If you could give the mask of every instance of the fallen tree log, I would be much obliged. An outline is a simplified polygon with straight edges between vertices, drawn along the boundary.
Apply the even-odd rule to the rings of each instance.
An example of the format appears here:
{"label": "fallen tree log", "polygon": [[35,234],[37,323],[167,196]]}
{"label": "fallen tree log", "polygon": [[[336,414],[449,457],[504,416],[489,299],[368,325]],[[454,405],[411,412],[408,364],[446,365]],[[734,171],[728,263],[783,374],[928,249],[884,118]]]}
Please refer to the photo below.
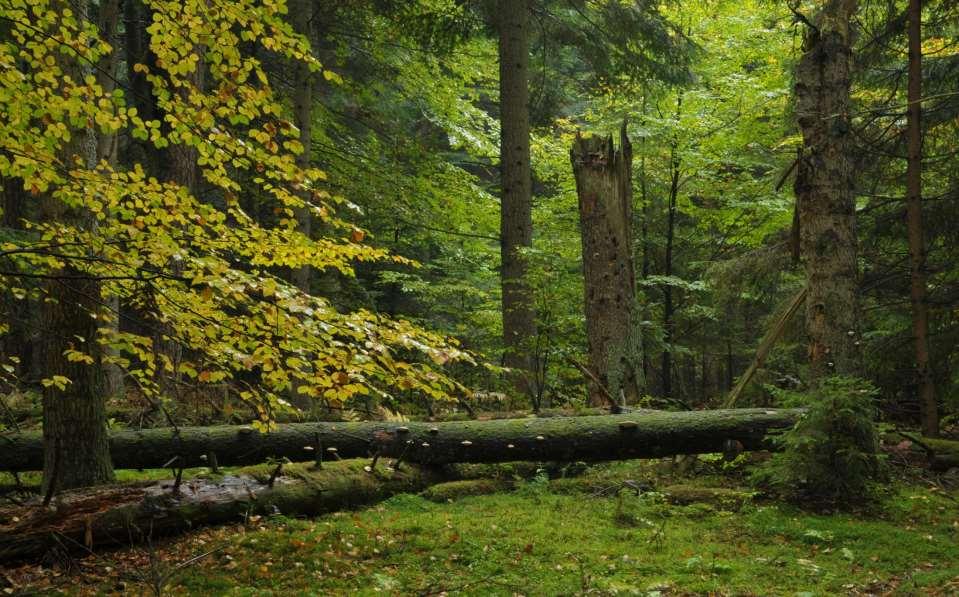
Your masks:
{"label": "fallen tree log", "polygon": [[131,545],[204,525],[242,521],[250,516],[267,514],[312,515],[368,504],[397,493],[418,492],[433,484],[457,478],[456,469],[410,465],[395,471],[381,467],[372,472],[365,472],[366,460],[352,460],[327,464],[320,470],[309,464],[289,465],[271,481],[271,466],[252,467],[240,473],[185,481],[177,488],[172,481],[135,485],[120,485],[74,490],[59,494],[48,508],[36,503],[21,507],[0,509],[0,562],[38,558],[50,553],[86,553],[103,546]]}
{"label": "fallen tree log", "polygon": [[941,472],[955,468],[959,468],[959,441],[918,436],[901,431],[887,433],[883,438],[883,444],[887,451],[900,455],[914,464],[924,464],[932,470]]}
{"label": "fallen tree log", "polygon": [[[554,461],[601,461],[726,451],[730,442],[737,442],[742,450],[765,449],[767,432],[791,427],[802,411],[779,409],[733,409],[725,410],[675,412],[651,411],[617,415],[440,422],[338,422],[285,424],[266,434],[247,426],[190,427],[115,431],[110,434],[111,453],[115,468],[139,469],[172,466],[185,468],[208,466],[214,457],[219,465],[255,465],[271,458],[298,461],[314,460],[318,454],[327,460],[377,455],[426,464],[441,464],[461,462]],[[4,435],[0,441],[0,470],[15,471],[38,470],[42,463],[42,442],[38,432]]]}

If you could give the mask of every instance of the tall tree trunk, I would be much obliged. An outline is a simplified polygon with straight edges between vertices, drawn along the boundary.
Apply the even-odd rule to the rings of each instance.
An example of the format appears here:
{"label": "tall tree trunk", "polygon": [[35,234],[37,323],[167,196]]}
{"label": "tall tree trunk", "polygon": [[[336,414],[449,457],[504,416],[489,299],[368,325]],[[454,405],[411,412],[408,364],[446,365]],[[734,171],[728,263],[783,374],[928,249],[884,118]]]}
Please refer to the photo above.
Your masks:
{"label": "tall tree trunk", "polygon": [[911,282],[911,299],[916,372],[923,434],[933,437],[939,434],[938,406],[930,366],[928,335],[928,311],[926,281],[926,255],[922,217],[922,184],[921,180],[922,160],[921,100],[922,89],[921,44],[921,0],[909,0],[908,53],[908,109],[907,113],[908,143],[907,180],[907,213]]}
{"label": "tall tree trunk", "polygon": [[[43,466],[43,486],[45,492],[106,483],[114,479],[107,436],[102,350],[98,340],[97,317],[101,308],[100,283],[93,279],[83,279],[81,273],[68,263],[44,285],[45,298],[42,302],[40,319],[43,336],[41,362],[45,382],[42,396],[44,461]],[[54,197],[44,197],[41,203],[44,219],[89,226],[92,219],[88,214],[69,209]],[[77,135],[62,148],[63,163],[72,163],[76,156],[81,156],[88,165],[96,159],[97,140],[95,135]],[[92,69],[83,67],[73,55],[60,54],[61,69],[75,80],[82,80]],[[81,22],[88,19],[88,3],[83,0],[79,0],[71,4]],[[93,360],[89,363],[67,358],[69,351],[83,352]]]}
{"label": "tall tree trunk", "polygon": [[[681,163],[678,151],[677,142],[675,138],[671,145],[670,157],[671,169],[671,180],[668,204],[665,257],[664,274],[667,278],[673,275],[673,250],[675,231],[675,222],[680,176],[680,167]],[[664,345],[662,356],[663,397],[672,397],[672,360],[671,343],[673,339],[674,316],[673,293],[672,285],[667,281],[663,289],[664,298],[663,317]],[[682,99],[681,91],[677,98],[676,116],[677,122],[681,113]]]}
{"label": "tall tree trunk", "polygon": [[856,221],[853,172],[850,156],[852,145],[849,108],[852,43],[852,20],[857,8],[857,0],[828,0],[814,17],[805,34],[802,56],[797,68],[795,91],[798,122],[803,138],[804,151],[799,163],[794,187],[799,215],[801,252],[808,285],[806,305],[806,327],[809,339],[810,376],[813,382],[832,374],[857,375],[860,371],[860,349]]}
{"label": "tall tree trunk", "polygon": [[[180,365],[183,359],[183,348],[179,340],[173,337],[174,330],[162,317],[158,320],[154,338],[155,352],[159,361],[156,368],[158,383],[163,394],[172,398],[178,398],[180,393]],[[165,156],[166,179],[187,190],[192,196],[197,196],[199,188],[198,152],[196,148],[182,141],[170,144]],[[205,86],[205,48],[201,43],[195,43],[191,48],[197,59],[192,73],[184,73],[180,78],[181,86],[173,85],[171,76],[171,91],[177,94],[181,102],[185,104],[191,103],[191,97],[196,92],[202,93]],[[182,273],[182,263],[177,260],[171,260],[167,267],[174,276]],[[158,302],[166,300],[161,296],[155,296],[154,300]],[[162,307],[158,307],[158,315],[162,313]]]}
{"label": "tall tree trunk", "polygon": [[[127,0],[123,2],[126,72],[129,83],[129,100],[133,102],[142,120],[157,120],[160,116],[153,93],[152,86],[144,72],[135,70],[135,64],[143,64],[155,68],[155,56],[150,50],[150,38],[147,28],[152,21],[152,11],[144,2],[137,0]],[[125,161],[130,164],[141,163],[146,171],[155,173],[160,172],[161,152],[152,143],[133,141],[129,145],[132,151]]]}
{"label": "tall tree trunk", "polygon": [[584,275],[585,311],[590,369],[604,388],[590,379],[589,390],[590,402],[595,405],[604,404],[609,396],[619,403],[623,396],[627,403],[639,398],[639,336],[634,319],[635,299],[635,278],[632,250],[632,151],[624,122],[620,135],[620,149],[615,151],[612,137],[577,137],[570,153],[579,201]]}
{"label": "tall tree trunk", "polygon": [[[115,49],[101,58],[97,66],[96,73],[98,83],[107,95],[112,93],[116,87],[118,62],[120,54],[118,50],[118,25],[120,10],[120,0],[104,0],[99,7],[98,22],[101,37]],[[97,135],[96,146],[96,160],[105,161],[112,166],[116,164],[118,140],[116,133],[101,132]],[[125,392],[125,385],[122,368],[113,364],[106,364],[105,369],[105,381],[104,390],[108,396],[123,396]],[[106,296],[101,319],[115,331],[119,331],[120,315],[120,304],[118,296]],[[108,355],[116,356],[116,351],[107,348]]]}
{"label": "tall tree trunk", "polygon": [[[642,218],[641,227],[642,260],[641,269],[641,278],[645,283],[650,273],[650,262],[651,252],[648,233],[650,212],[646,163],[646,135],[644,130],[641,141],[640,182]],[[642,348],[642,375],[643,393],[650,394],[650,367],[649,348],[647,339],[644,335],[640,340]],[[642,104],[642,127],[646,126],[648,87],[644,85]],[[648,300],[644,296],[642,312],[642,317],[644,321],[649,319]]]}
{"label": "tall tree trunk", "polygon": [[708,397],[708,361],[705,347],[702,347],[700,353],[700,367],[701,371],[700,386],[700,399],[704,404]]}
{"label": "tall tree trunk", "polygon": [[[313,79],[311,71],[305,62],[298,60],[295,65],[293,89],[293,120],[299,131],[299,141],[303,149],[296,159],[297,166],[303,169],[310,168],[312,159],[312,125]],[[290,7],[291,23],[295,32],[306,37],[308,42],[312,43],[310,28],[313,15],[313,2],[309,0],[292,0]],[[309,265],[292,270],[291,280],[298,289],[305,293],[311,293],[312,273]],[[290,403],[302,410],[308,410],[314,405],[309,395],[300,392],[301,384],[293,383],[288,396]],[[312,220],[309,208],[305,206],[294,210],[298,231],[308,237],[312,234]],[[307,202],[310,198],[308,193],[304,193],[302,198]]]}
{"label": "tall tree trunk", "polygon": [[[4,292],[0,300],[0,320],[8,324],[9,328],[5,334],[0,335],[0,354],[5,364],[15,365],[15,374],[23,379],[28,380],[36,369],[36,350],[42,340],[37,333],[36,316],[38,306],[35,301],[27,299],[17,299],[11,292]],[[36,202],[29,201],[23,188],[23,180],[18,178],[8,178],[0,177],[0,208],[2,212],[0,219],[0,228],[11,230],[23,230],[23,220],[33,220],[27,210]],[[19,358],[19,363],[9,361],[10,357]]]}
{"label": "tall tree trunk", "polygon": [[[152,22],[153,9],[141,0],[127,0],[123,2],[124,17],[125,59],[130,98],[142,119],[163,121],[163,115],[157,103],[152,83],[147,78],[145,73],[135,68],[137,64],[147,65],[153,73],[163,72],[156,66],[156,55],[150,50],[151,36],[147,29]],[[157,360],[154,380],[163,392],[174,393],[177,389],[170,381],[168,372],[164,371],[164,356],[173,367],[178,359],[178,350],[174,340],[163,337],[172,331],[156,315],[156,309],[132,307],[134,317],[126,321],[132,324],[137,332],[152,336],[154,356]],[[122,159],[126,165],[141,164],[145,170],[165,179],[190,182],[195,178],[189,172],[189,164],[183,164],[180,170],[171,162],[186,161],[186,157],[174,157],[174,147],[163,151],[148,141],[129,140],[128,149]],[[149,290],[145,290],[141,302],[147,304],[158,299]]]}
{"label": "tall tree trunk", "polygon": [[519,370],[516,379],[518,392],[530,394],[534,362],[529,353],[529,347],[536,334],[536,325],[531,292],[526,279],[527,264],[521,250],[532,246],[532,226],[531,203],[532,189],[530,155],[528,92],[528,32],[529,10],[527,0],[499,0],[499,45],[501,138],[500,159],[502,195],[501,200],[501,270],[504,365]]}
{"label": "tall tree trunk", "polygon": [[[304,150],[296,158],[297,166],[303,169],[311,167],[312,139],[312,101],[313,79],[311,71],[306,63],[301,60],[296,62],[294,77],[293,104],[293,114],[294,122],[299,131],[299,141]],[[313,3],[309,0],[294,0],[291,4],[291,19],[294,31],[310,40],[310,26]],[[310,293],[311,269],[308,265],[294,270],[292,277],[293,283],[303,292]],[[304,207],[295,210],[298,231],[307,236],[311,235],[311,216],[308,208]]]}
{"label": "tall tree trunk", "polygon": [[734,372],[733,374],[734,366],[734,360],[731,337],[731,331],[727,327],[726,331],[727,335],[726,344],[726,357],[725,380],[725,387],[726,391],[731,390],[733,386]]}

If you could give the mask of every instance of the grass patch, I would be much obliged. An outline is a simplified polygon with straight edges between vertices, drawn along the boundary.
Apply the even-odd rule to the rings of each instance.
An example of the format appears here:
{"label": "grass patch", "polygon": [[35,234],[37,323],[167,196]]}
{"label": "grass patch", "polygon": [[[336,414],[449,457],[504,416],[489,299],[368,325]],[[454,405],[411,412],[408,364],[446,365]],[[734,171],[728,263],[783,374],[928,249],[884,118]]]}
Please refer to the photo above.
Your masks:
{"label": "grass patch", "polygon": [[[627,594],[832,595],[858,592],[955,595],[959,590],[959,505],[947,496],[916,486],[900,485],[889,489],[880,507],[869,513],[813,514],[780,504],[745,501],[734,514],[716,503],[696,501],[694,487],[715,487],[730,483],[719,476],[682,481],[687,494],[682,506],[669,503],[665,491],[596,491],[638,479],[666,488],[661,471],[648,463],[616,463],[592,468],[578,481],[547,482],[541,477],[518,483],[516,491],[472,496],[465,486],[451,488],[456,501],[437,503],[416,495],[398,495],[368,509],[305,520],[277,517],[251,520],[244,526],[206,530],[162,545],[158,557],[170,565],[216,547],[216,552],[172,577],[168,594],[283,595],[334,594],[448,594],[477,595],[612,593]],[[144,568],[145,552],[128,550],[100,557],[92,566],[99,572],[85,579],[73,578],[62,587],[72,594],[108,594],[121,584],[133,591],[139,582],[130,567]]]}

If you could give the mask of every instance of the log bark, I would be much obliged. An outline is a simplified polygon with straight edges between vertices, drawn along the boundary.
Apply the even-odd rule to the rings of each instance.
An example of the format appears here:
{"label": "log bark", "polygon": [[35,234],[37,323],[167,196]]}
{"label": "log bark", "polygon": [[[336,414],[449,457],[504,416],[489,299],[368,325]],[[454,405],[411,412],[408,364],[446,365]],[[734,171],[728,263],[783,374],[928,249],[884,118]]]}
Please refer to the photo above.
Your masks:
{"label": "log bark", "polygon": [[[184,427],[176,431],[166,428],[137,431],[115,431],[110,434],[110,450],[115,468],[160,468],[175,458],[174,467],[206,467],[213,452],[220,467],[261,463],[270,457],[299,461],[314,460],[318,452],[325,460],[368,456],[373,454],[426,464],[440,464],[464,462],[549,461],[603,461],[673,455],[721,452],[728,439],[740,442],[746,450],[766,448],[766,433],[791,426],[800,414],[800,410],[736,409],[726,410],[674,412],[656,411],[613,415],[425,423],[366,422],[306,423],[281,425],[269,433],[261,433],[248,426]],[[19,471],[39,469],[42,462],[42,445],[39,433],[0,435],[0,470]]]}
{"label": "log bark", "polygon": [[0,562],[42,557],[52,550],[70,553],[84,553],[103,546],[132,544],[188,530],[197,526],[240,521],[251,515],[268,514],[313,515],[371,503],[397,493],[420,491],[431,485],[451,478],[455,471],[432,467],[404,466],[398,472],[381,468],[369,473],[364,470],[367,461],[341,461],[317,470],[310,465],[290,465],[270,483],[271,469],[265,466],[217,478],[198,478],[185,481],[177,488],[172,480],[137,486],[119,485],[66,492],[57,497],[50,508],[37,504],[0,510]]}
{"label": "log bark", "polygon": [[623,397],[628,404],[639,399],[641,351],[637,329],[634,321],[635,297],[635,276],[632,252],[632,151],[624,122],[620,135],[620,148],[615,150],[612,137],[576,137],[570,155],[577,188],[581,226],[586,322],[590,375],[589,394],[591,405],[603,405],[609,399],[615,403]]}

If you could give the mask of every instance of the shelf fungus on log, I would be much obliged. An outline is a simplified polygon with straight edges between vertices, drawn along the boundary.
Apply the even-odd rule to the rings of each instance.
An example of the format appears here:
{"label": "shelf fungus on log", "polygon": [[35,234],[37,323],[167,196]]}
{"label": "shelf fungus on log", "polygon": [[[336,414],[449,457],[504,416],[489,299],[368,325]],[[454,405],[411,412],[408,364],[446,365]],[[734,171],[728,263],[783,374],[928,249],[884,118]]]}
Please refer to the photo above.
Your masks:
{"label": "shelf fungus on log", "polygon": [[[183,427],[177,429],[121,430],[110,433],[111,456],[117,469],[158,468],[173,458],[183,468],[208,466],[204,456],[215,452],[219,466],[241,466],[258,464],[272,458],[301,462],[315,459],[320,451],[328,460],[368,457],[374,454],[420,464],[441,464],[461,462],[550,461],[603,461],[687,454],[722,452],[730,439],[739,442],[745,451],[768,447],[767,433],[792,426],[801,410],[749,409],[722,410],[675,412],[655,411],[638,414],[428,423],[352,422],[283,424],[264,434],[245,426]],[[0,470],[13,471],[39,470],[42,465],[42,441],[39,432],[0,435]]]}

